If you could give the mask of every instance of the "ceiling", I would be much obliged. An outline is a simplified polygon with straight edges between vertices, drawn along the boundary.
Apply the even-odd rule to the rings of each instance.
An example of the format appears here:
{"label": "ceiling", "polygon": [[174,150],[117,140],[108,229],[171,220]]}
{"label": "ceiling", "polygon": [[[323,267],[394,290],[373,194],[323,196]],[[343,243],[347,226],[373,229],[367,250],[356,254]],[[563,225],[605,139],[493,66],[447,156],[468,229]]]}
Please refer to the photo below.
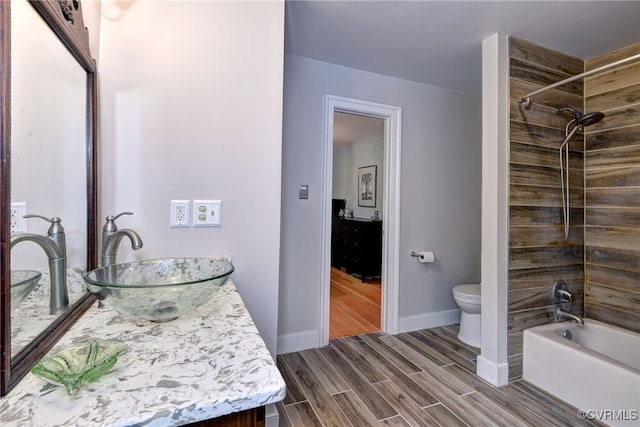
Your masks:
{"label": "ceiling", "polygon": [[384,135],[384,119],[354,114],[339,112],[334,112],[333,145],[336,146],[353,143],[374,135]]}
{"label": "ceiling", "polygon": [[482,41],[497,32],[509,34],[582,59],[588,59],[630,44],[640,41],[640,1],[392,1],[314,1],[286,0],[285,52],[348,67],[479,95],[481,90]]}

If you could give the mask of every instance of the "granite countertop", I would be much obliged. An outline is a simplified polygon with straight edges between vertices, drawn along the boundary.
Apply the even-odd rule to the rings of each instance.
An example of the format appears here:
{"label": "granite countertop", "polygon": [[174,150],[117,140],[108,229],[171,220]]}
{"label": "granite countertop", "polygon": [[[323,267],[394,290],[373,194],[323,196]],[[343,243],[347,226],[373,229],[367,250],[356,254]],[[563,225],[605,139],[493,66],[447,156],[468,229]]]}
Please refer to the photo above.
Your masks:
{"label": "granite countertop", "polygon": [[107,340],[117,340],[127,344],[131,350],[120,358],[112,371],[79,391],[75,396],[68,396],[63,388],[51,386],[30,373],[6,396],[0,399],[0,426],[128,426],[132,425],[159,426],[180,425],[213,418],[277,402],[285,398],[285,383],[243,303],[233,283],[230,279],[213,299],[193,312],[167,323],[156,323],[124,317],[109,308],[100,308],[95,303],[57,344],[52,351],[81,342],[90,337]]}
{"label": "granite countertop", "polygon": [[[17,307],[12,309],[11,316],[12,320],[11,325],[11,345],[12,357],[16,355],[29,344],[58,318],[60,314],[49,314],[50,284],[49,277],[49,271],[41,271],[42,276],[37,286],[21,304]],[[67,282],[69,302],[70,307],[86,294],[86,286],[82,276],[84,271],[84,267],[72,268],[67,270]]]}

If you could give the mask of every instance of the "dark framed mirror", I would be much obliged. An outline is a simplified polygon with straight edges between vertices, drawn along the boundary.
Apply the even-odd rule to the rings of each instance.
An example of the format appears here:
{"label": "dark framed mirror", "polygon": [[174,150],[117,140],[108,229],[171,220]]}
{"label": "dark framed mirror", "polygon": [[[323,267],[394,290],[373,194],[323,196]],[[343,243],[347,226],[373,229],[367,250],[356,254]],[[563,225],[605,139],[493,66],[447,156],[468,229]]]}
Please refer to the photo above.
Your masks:
{"label": "dark framed mirror", "polygon": [[[0,395],[6,395],[92,304],[96,299],[85,291],[81,278],[82,271],[97,267],[97,194],[96,65],[90,54],[88,33],[84,23],[79,0],[0,1],[0,173],[1,177],[0,190]],[[33,278],[34,287],[23,299],[16,296],[16,289]],[[23,220],[23,213],[43,216]]]}

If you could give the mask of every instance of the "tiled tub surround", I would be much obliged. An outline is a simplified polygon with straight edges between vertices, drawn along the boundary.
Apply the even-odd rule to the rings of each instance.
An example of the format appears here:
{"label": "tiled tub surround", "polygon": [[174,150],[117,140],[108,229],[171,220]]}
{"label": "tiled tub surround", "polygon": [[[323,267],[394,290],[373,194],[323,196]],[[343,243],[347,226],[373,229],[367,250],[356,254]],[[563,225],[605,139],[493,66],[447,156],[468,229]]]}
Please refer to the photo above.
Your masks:
{"label": "tiled tub surround", "polygon": [[583,72],[583,61],[512,37],[509,44],[510,60],[510,163],[508,325],[509,378],[520,378],[522,370],[522,345],[523,329],[552,322],[554,318],[551,288],[555,280],[564,279],[575,299],[573,311],[582,315],[584,270],[583,257],[583,153],[582,134],[575,135],[570,142],[570,232],[568,241],[564,239],[559,158],[559,148],[565,137],[565,127],[569,118],[554,111],[557,107],[570,106],[582,112],[582,81],[576,81],[536,96],[529,110],[522,108],[519,101],[525,94],[544,86]]}
{"label": "tiled tub surround", "polygon": [[129,352],[121,356],[114,369],[99,380],[69,397],[63,388],[50,386],[30,373],[5,397],[0,400],[0,424],[4,426],[115,426],[136,425],[161,426],[187,424],[278,402],[285,397],[285,384],[231,279],[211,301],[189,314],[168,323],[155,323],[127,318],[107,308],[91,307],[52,350],[78,343],[90,337],[124,342],[130,347]]}
{"label": "tiled tub surround", "polygon": [[[578,80],[535,96],[530,109],[523,109],[519,102],[522,96],[544,86],[640,52],[640,43],[585,62],[579,59],[512,37],[509,43],[510,65],[510,175],[508,325],[509,378],[520,378],[522,370],[522,332],[527,328],[554,321],[550,289],[555,280],[564,279],[574,297],[574,312],[635,331],[640,330],[640,63],[629,65],[587,78],[584,83]],[[571,115],[556,114],[555,108],[569,106],[583,112],[602,111],[606,116],[604,120],[575,135],[570,142],[570,212],[571,231],[568,241],[564,241],[558,149],[565,137],[565,127]]]}
{"label": "tiled tub surround", "polygon": [[[587,128],[586,137],[585,172],[585,313],[587,317],[640,332],[640,61],[585,79],[585,111],[602,111],[607,115],[602,122]],[[640,42],[627,47],[587,61],[584,70],[590,70],[626,57],[640,53]]]}

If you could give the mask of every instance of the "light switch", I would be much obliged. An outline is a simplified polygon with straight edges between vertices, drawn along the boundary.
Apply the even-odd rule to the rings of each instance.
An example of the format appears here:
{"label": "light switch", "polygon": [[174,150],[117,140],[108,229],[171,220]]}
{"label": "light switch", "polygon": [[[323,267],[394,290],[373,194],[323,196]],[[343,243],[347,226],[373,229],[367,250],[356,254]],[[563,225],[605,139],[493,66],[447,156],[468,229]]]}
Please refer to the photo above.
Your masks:
{"label": "light switch", "polygon": [[300,185],[299,188],[299,199],[308,199],[308,185]]}

